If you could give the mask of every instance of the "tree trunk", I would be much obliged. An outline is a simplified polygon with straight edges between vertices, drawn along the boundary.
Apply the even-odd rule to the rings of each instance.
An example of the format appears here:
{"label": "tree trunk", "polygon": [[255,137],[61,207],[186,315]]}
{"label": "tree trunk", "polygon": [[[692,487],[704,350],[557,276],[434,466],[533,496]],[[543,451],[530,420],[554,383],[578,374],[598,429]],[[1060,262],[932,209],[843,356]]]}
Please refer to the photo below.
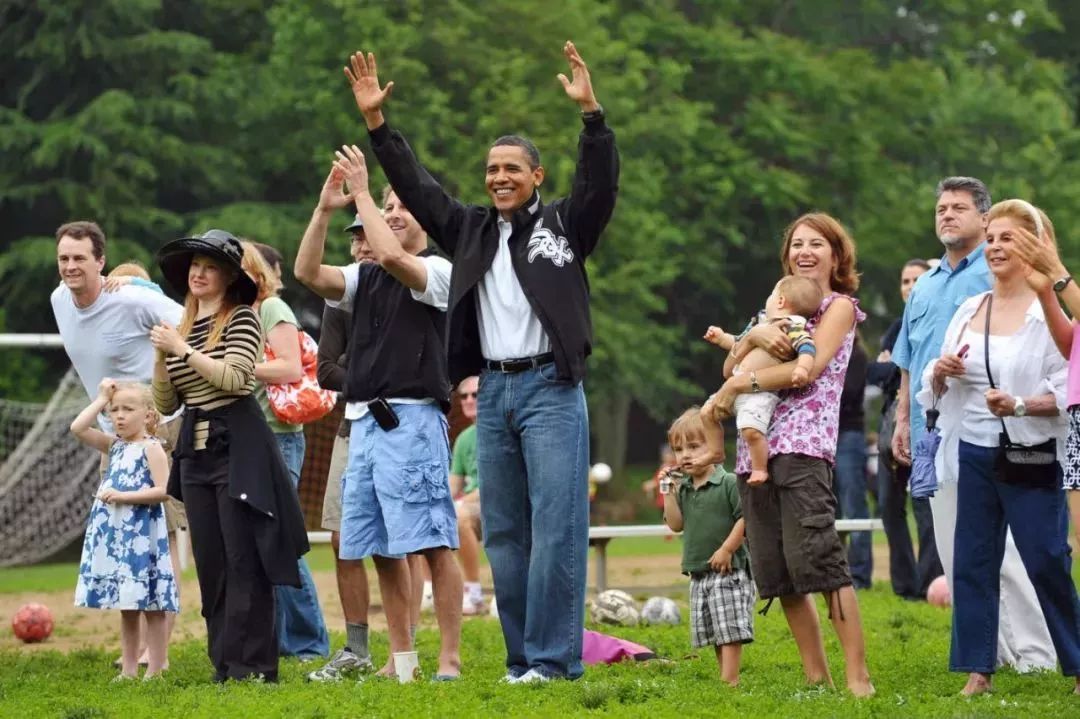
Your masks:
{"label": "tree trunk", "polygon": [[594,451],[591,458],[592,463],[604,462],[611,466],[614,477],[619,477],[625,466],[628,435],[628,424],[631,402],[629,393],[617,392],[610,396],[598,396],[591,402],[590,417],[591,430],[594,441]]}

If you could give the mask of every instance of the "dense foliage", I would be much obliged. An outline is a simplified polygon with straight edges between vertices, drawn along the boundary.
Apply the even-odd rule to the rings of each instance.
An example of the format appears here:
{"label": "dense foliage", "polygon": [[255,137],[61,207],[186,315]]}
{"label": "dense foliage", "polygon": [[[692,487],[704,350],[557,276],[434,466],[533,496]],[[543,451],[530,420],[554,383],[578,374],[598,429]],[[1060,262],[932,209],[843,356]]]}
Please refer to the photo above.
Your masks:
{"label": "dense foliage", "polygon": [[[159,244],[183,233],[216,225],[277,246],[292,255],[336,145],[365,137],[341,71],[349,52],[361,48],[378,52],[383,79],[396,81],[387,115],[449,189],[470,200],[483,201],[482,158],[492,138],[512,131],[530,135],[542,151],[549,197],[566,192],[573,168],[578,119],[553,76],[564,69],[560,43],[572,37],[591,67],[597,92],[618,135],[623,167],[619,207],[592,265],[596,346],[589,384],[599,456],[621,465],[627,415],[634,402],[658,420],[717,384],[722,358],[698,339],[710,322],[734,328],[759,304],[780,271],[776,258],[781,230],[798,214],[813,207],[834,213],[851,228],[858,242],[869,343],[900,309],[895,276],[907,258],[940,254],[931,223],[934,183],[945,174],[974,174],[987,180],[996,198],[1021,195],[1043,206],[1056,221],[1067,258],[1080,258],[1069,229],[1080,219],[1080,140],[1075,115],[1077,53],[1071,40],[1080,15],[1068,0],[1014,0],[1007,14],[992,0],[760,0],[565,0],[557,5],[517,2],[298,0],[103,0],[99,2],[8,0],[0,14],[0,332],[54,331],[46,295],[56,281],[52,231],[70,218],[96,218],[110,235],[110,265],[132,257],[148,261]],[[63,358],[35,354],[0,349],[0,396],[31,397],[47,393]],[[312,299],[292,284],[290,299],[300,305]],[[343,240],[332,257],[345,260]]]}

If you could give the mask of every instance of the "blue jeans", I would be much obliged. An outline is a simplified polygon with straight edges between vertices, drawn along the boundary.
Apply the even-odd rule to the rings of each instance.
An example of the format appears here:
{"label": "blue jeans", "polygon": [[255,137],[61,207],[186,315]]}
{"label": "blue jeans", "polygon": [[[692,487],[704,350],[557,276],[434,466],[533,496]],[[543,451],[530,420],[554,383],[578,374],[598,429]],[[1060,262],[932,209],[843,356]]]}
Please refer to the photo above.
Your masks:
{"label": "blue jeans", "polygon": [[996,669],[999,619],[1000,573],[1006,542],[1006,528],[1011,529],[1016,546],[1034,588],[1064,675],[1080,676],[1080,603],[1071,575],[1071,551],[1067,543],[1068,521],[1064,491],[1035,489],[1006,484],[994,478],[995,449],[975,446],[961,440],[959,447],[959,477],[954,566],[954,602],[950,665],[951,671],[991,673]]}
{"label": "blue jeans", "polygon": [[[866,440],[863,432],[856,430],[841,430],[838,437],[834,478],[834,492],[837,497],[840,516],[846,519],[866,519],[870,517],[867,496],[866,468],[867,464]],[[857,588],[867,588],[871,586],[872,576],[872,532],[860,531],[848,533],[848,561],[853,585]]]}
{"label": "blue jeans", "polygon": [[496,600],[507,652],[508,673],[519,676],[531,668],[550,676],[577,678],[584,672],[581,661],[588,552],[589,503],[587,478],[589,455],[588,417],[583,386],[557,379],[554,363],[517,373],[485,371],[480,376],[477,423],[477,452],[484,544],[493,574]]}
{"label": "blue jeans", "polygon": [[[329,655],[329,638],[320,607],[315,585],[305,559],[299,558],[300,588],[285,586],[275,586],[276,612],[279,651],[281,655],[294,655],[304,657]],[[292,433],[274,433],[295,487],[299,484],[305,449],[305,434],[301,431]]]}

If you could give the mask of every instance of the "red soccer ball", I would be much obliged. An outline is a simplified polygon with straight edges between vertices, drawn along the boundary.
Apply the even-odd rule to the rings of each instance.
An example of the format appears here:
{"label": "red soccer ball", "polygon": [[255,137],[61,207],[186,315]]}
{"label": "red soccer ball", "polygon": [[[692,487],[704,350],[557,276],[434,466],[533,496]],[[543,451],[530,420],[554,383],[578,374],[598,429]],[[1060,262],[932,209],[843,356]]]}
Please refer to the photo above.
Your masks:
{"label": "red soccer ball", "polygon": [[45,605],[38,603],[29,603],[21,607],[14,615],[12,621],[12,627],[15,635],[24,642],[29,643],[39,642],[49,637],[53,629],[54,623],[51,612]]}

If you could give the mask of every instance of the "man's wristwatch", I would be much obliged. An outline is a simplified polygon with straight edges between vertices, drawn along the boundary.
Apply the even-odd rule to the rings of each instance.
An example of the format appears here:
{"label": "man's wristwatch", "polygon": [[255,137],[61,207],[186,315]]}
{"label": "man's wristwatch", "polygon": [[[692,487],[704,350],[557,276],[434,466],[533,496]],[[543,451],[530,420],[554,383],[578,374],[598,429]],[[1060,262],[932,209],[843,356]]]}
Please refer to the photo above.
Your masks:
{"label": "man's wristwatch", "polygon": [[1027,412],[1025,403],[1022,397],[1016,396],[1018,397],[1014,397],[1014,410],[1013,414],[1017,417],[1024,417]]}
{"label": "man's wristwatch", "polygon": [[604,116],[604,110],[601,105],[597,104],[597,109],[592,111],[582,111],[582,121],[587,122],[605,117]]}
{"label": "man's wristwatch", "polygon": [[757,380],[756,376],[756,372],[752,371],[749,373],[750,385],[750,391],[754,393],[760,392],[761,388]]}
{"label": "man's wristwatch", "polygon": [[1062,292],[1073,279],[1071,275],[1066,275],[1053,283],[1052,287],[1055,292],[1058,293]]}

